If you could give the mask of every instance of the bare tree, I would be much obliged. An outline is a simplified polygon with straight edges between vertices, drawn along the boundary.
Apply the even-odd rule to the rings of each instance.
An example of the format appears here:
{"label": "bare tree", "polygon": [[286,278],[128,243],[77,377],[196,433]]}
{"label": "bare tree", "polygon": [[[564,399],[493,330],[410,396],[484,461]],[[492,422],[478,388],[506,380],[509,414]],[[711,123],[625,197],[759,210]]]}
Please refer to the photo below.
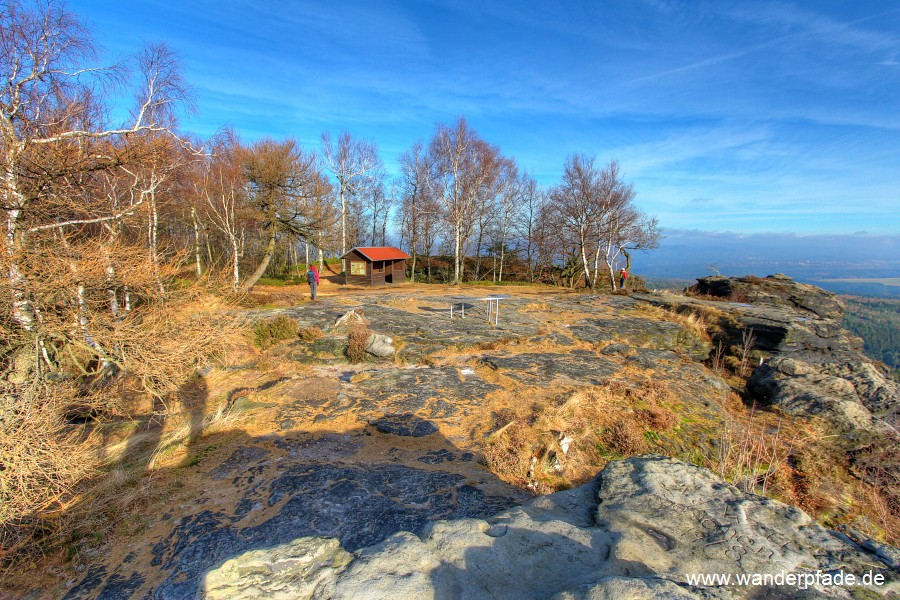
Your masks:
{"label": "bare tree", "polygon": [[573,155],[567,159],[562,181],[551,193],[553,211],[561,232],[575,240],[587,286],[595,289],[600,277],[601,266],[605,266],[609,278],[611,289],[615,289],[615,271],[620,255],[626,256],[630,267],[629,250],[653,248],[659,241],[659,232],[655,219],[647,217],[633,205],[635,194],[633,185],[624,181],[619,164],[614,160],[600,170],[595,165],[595,159],[582,155]]}
{"label": "bare tree", "polygon": [[419,255],[424,254],[429,257],[434,241],[434,225],[439,217],[440,209],[435,200],[435,196],[439,195],[431,179],[432,169],[431,158],[421,141],[416,141],[410,149],[400,156],[400,221],[401,239],[407,242],[411,259],[411,280],[415,280]]}
{"label": "bare tree", "polygon": [[517,165],[513,159],[504,159],[499,162],[498,194],[495,204],[496,218],[493,239],[494,257],[499,253],[499,267],[495,269],[494,281],[502,282],[507,246],[514,227],[521,213],[527,179],[519,174]]}
{"label": "bare tree", "polygon": [[633,206],[626,206],[611,217],[605,241],[606,247],[605,260],[612,288],[615,288],[615,273],[618,266],[617,260],[620,253],[625,259],[624,268],[630,273],[632,266],[632,251],[645,251],[657,248],[662,236],[656,218],[648,216]]}
{"label": "bare tree", "polygon": [[19,262],[28,252],[35,234],[56,229],[102,225],[131,215],[149,196],[142,192],[131,205],[111,210],[108,203],[94,201],[73,203],[69,201],[71,189],[81,186],[91,173],[116,170],[120,165],[136,164],[135,150],[146,146],[139,137],[155,133],[171,135],[172,109],[185,99],[186,89],[178,73],[176,60],[163,46],[147,50],[138,60],[141,75],[136,106],[128,124],[110,128],[104,124],[104,108],[96,93],[97,87],[116,80],[123,71],[118,67],[98,68],[87,65],[95,58],[94,48],[82,24],[56,2],[25,3],[13,0],[0,6],[0,138],[0,202],[6,222],[2,268],[9,279],[14,321],[24,330],[32,331],[39,316]]}
{"label": "bare tree", "polygon": [[555,213],[561,227],[560,234],[570,237],[576,241],[578,254],[581,261],[587,287],[593,288],[597,284],[587,256],[597,247],[596,243],[592,243],[601,219],[598,213],[598,201],[602,194],[601,185],[601,172],[594,166],[595,159],[580,154],[576,154],[567,158],[561,183],[550,192]]}
{"label": "bare tree", "polygon": [[348,250],[348,220],[351,198],[360,194],[382,168],[375,144],[369,141],[354,140],[348,132],[341,133],[333,143],[330,133],[325,132],[322,136],[322,154],[335,180],[335,189],[340,205],[341,239],[341,256]]}
{"label": "bare tree", "polygon": [[[310,244],[317,248],[319,266],[320,270],[324,269],[324,249],[328,243],[329,229],[338,221],[338,214],[335,204],[332,185],[322,173],[318,173],[310,188],[310,201],[309,206],[310,214],[317,225],[317,229],[314,233],[314,237]],[[306,239],[308,248],[311,240]],[[308,255],[305,262],[309,263]]]}
{"label": "bare tree", "polygon": [[394,204],[398,191],[394,183],[389,193],[382,179],[381,178],[373,187],[370,198],[369,209],[369,215],[371,223],[371,231],[369,239],[372,246],[385,246],[387,243],[387,228],[390,212]]}
{"label": "bare tree", "polygon": [[515,233],[524,243],[523,251],[525,260],[528,266],[530,282],[534,282],[538,276],[538,270],[544,255],[543,251],[546,246],[546,231],[545,220],[547,196],[532,177],[527,174],[523,176],[520,210],[520,219],[514,221]]}
{"label": "bare tree", "polygon": [[452,128],[442,124],[438,125],[430,145],[430,152],[433,160],[435,189],[441,190],[440,199],[442,203],[444,216],[451,231],[454,262],[453,284],[458,284],[462,279],[466,246],[472,234],[478,215],[484,213],[487,201],[493,197],[499,156],[498,148],[485,142],[468,125],[464,118],[459,118]]}
{"label": "bare tree", "polygon": [[240,282],[240,260],[244,238],[242,222],[244,220],[248,202],[246,193],[247,187],[241,163],[245,150],[233,132],[226,130],[222,135],[212,141],[211,154],[196,162],[195,192],[204,202],[203,212],[216,229],[227,239],[229,248],[231,281],[233,289],[238,289]]}

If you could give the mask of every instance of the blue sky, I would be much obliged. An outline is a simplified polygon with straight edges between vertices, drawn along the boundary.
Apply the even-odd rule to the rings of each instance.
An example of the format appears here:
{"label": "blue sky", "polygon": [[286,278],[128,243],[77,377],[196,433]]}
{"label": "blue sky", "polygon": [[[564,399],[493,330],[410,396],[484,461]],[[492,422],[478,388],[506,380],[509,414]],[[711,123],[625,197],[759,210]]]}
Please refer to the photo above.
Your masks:
{"label": "blue sky", "polygon": [[618,160],[637,190],[637,204],[667,228],[748,233],[783,232],[806,234],[900,234],[900,5],[892,1],[738,2],[718,1],[620,0],[587,2],[463,1],[237,1],[69,0],[68,7],[86,19],[110,60],[137,50],[144,41],[164,41],[180,55],[187,80],[193,85],[198,113],[183,117],[182,128],[206,137],[228,123],[244,138],[296,136],[307,148],[317,148],[323,130],[375,140],[389,172],[396,172],[396,156],[418,139],[429,139],[436,124],[465,116],[482,137],[497,145],[547,187],[557,182],[567,155],[577,152]]}

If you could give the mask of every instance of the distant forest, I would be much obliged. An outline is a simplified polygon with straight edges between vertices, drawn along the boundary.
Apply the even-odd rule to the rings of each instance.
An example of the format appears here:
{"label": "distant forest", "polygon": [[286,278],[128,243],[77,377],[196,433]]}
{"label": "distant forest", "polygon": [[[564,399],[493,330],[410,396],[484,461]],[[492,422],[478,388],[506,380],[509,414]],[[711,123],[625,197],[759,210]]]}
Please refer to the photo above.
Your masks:
{"label": "distant forest", "polygon": [[884,362],[892,371],[893,379],[900,381],[900,300],[851,296],[841,296],[842,300],[847,304],[847,312],[844,319],[844,324],[846,328],[863,338],[865,345],[865,353],[872,358]]}

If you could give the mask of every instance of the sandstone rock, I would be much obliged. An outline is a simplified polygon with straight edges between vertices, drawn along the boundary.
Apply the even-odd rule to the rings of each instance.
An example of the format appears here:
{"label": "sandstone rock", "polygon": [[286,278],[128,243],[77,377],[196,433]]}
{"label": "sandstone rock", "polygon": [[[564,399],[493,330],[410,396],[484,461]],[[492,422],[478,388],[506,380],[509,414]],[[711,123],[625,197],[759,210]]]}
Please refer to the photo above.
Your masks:
{"label": "sandstone rock", "polygon": [[599,318],[583,319],[572,325],[571,330],[576,339],[589,342],[613,341],[619,339],[627,339],[630,345],[651,345],[655,348],[681,352],[695,360],[706,360],[712,348],[709,342],[690,332],[678,323],[622,315],[614,318]]}
{"label": "sandstone rock", "polygon": [[873,567],[894,582],[891,589],[896,589],[898,575],[879,559],[841,535],[820,526],[799,509],[776,501],[745,493],[723,482],[705,469],[663,457],[643,457],[611,463],[603,473],[597,520],[615,539],[611,553],[619,562],[640,564],[652,571],[683,581],[687,573],[747,573],[814,572],[818,570],[841,569],[861,576]]}
{"label": "sandstone rock", "polygon": [[776,356],[755,369],[747,384],[749,390],[758,397],[794,415],[817,415],[827,419],[842,431],[877,431],[885,425],[879,423],[879,418],[894,421],[897,416],[890,411],[895,411],[898,404],[897,386],[864,364],[860,365],[820,364],[813,364],[786,356]]}
{"label": "sandstone rock", "polygon": [[333,326],[334,328],[350,326],[366,323],[366,319],[361,313],[361,311],[357,312],[358,310],[352,309],[336,319]]}
{"label": "sandstone rock", "polygon": [[383,433],[393,434],[404,437],[424,437],[438,432],[438,428],[432,423],[428,421],[417,417],[411,413],[403,414],[389,414],[377,419],[370,421],[370,424]]}
{"label": "sandstone rock", "polygon": [[697,284],[688,289],[699,294],[734,299],[738,301],[760,305],[783,306],[804,311],[824,318],[838,320],[842,318],[844,313],[844,306],[835,294],[812,285],[794,282],[791,278],[782,274],[777,274],[762,278],[750,276],[741,278],[733,278],[721,276],[714,276],[697,279]]}
{"label": "sandstone rock", "polygon": [[636,579],[624,577],[607,577],[581,590],[564,591],[553,596],[551,600],[620,600],[624,599],[645,600],[693,600],[709,597],[701,592],[692,593],[687,587],[683,588],[671,581],[659,578]]}
{"label": "sandstone rock", "polygon": [[[342,548],[336,539],[320,538],[299,538],[293,541],[270,550],[254,550],[227,561],[220,567],[210,572],[204,581],[203,596],[206,600],[255,600],[264,598],[268,600],[311,600],[316,598],[317,589],[327,585],[350,561],[352,556]],[[277,584],[273,586],[273,580],[277,580]]]}
{"label": "sandstone rock", "polygon": [[636,294],[632,298],[680,311],[714,309],[728,316],[719,323],[727,330],[722,341],[725,346],[740,345],[745,332],[753,332],[755,350],[771,356],[754,370],[747,383],[748,390],[759,399],[778,406],[794,416],[815,415],[825,418],[840,432],[855,437],[881,432],[886,427],[900,427],[900,386],[883,375],[862,352],[862,341],[842,327],[843,306],[834,294],[810,285],[797,283],[782,274],[765,278],[749,277],[740,278],[716,277],[703,278],[690,290],[702,294],[754,303],[716,302],[695,298],[662,294]]}
{"label": "sandstone rock", "polygon": [[579,382],[598,384],[606,382],[621,369],[619,365],[608,358],[585,350],[573,350],[565,353],[533,353],[494,355],[482,358],[483,363],[511,378],[532,385],[549,385],[555,378],[564,377]]}
{"label": "sandstone rock", "polygon": [[[665,457],[645,456],[610,463],[597,480],[579,488],[542,497],[489,518],[434,522],[419,536],[401,531],[376,545],[358,551],[346,567],[321,570],[298,582],[299,569],[288,568],[283,576],[274,568],[266,585],[279,594],[295,585],[301,598],[313,588],[312,596],[323,600],[432,598],[588,600],[630,598],[747,598],[856,597],[862,588],[814,585],[804,592],[796,586],[754,585],[714,586],[688,580],[694,574],[835,573],[841,571],[860,577],[869,571],[885,578],[885,585],[865,587],[865,594],[897,593],[900,575],[882,555],[818,525],[799,509],[737,490],[704,469]],[[227,562],[229,573],[259,572],[266,560],[262,554],[253,554]],[[279,564],[300,565],[303,559],[284,546],[268,551]],[[298,542],[298,552],[323,553],[318,545],[306,550],[305,542]],[[207,580],[228,581],[227,575],[211,573]]]}
{"label": "sandstone rock", "polygon": [[394,355],[396,351],[393,345],[393,338],[382,334],[373,333],[366,339],[366,352],[378,357],[389,357]]}

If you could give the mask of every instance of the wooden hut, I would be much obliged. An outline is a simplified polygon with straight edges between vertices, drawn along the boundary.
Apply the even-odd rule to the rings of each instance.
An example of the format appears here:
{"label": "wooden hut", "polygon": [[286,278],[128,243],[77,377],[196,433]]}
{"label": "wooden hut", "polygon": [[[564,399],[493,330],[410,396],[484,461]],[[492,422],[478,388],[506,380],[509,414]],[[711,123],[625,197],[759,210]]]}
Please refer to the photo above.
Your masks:
{"label": "wooden hut", "polygon": [[344,283],[365,286],[375,286],[396,284],[405,282],[405,260],[411,258],[407,254],[395,247],[355,247],[342,256],[345,278]]}

